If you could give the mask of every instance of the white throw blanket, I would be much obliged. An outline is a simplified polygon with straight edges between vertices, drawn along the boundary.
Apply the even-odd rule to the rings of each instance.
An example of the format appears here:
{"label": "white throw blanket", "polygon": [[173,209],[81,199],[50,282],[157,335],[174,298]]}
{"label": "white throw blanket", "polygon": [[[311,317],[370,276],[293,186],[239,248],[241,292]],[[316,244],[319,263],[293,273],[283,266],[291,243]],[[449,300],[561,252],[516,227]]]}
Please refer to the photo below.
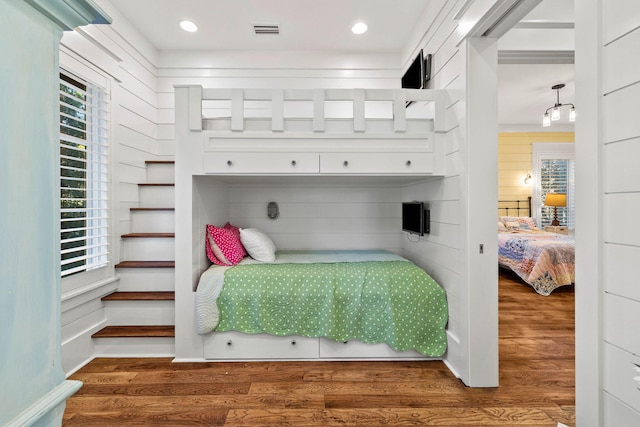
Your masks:
{"label": "white throw blanket", "polygon": [[[213,265],[201,275],[196,292],[196,330],[198,334],[205,334],[213,331],[219,323],[219,312],[217,304],[217,300],[222,290],[226,270],[231,267]],[[282,251],[278,253],[274,264],[293,263],[325,263],[348,262],[381,261],[407,261],[404,257],[385,251],[373,251],[366,250],[362,251]],[[241,261],[239,265],[263,264],[248,257]]]}

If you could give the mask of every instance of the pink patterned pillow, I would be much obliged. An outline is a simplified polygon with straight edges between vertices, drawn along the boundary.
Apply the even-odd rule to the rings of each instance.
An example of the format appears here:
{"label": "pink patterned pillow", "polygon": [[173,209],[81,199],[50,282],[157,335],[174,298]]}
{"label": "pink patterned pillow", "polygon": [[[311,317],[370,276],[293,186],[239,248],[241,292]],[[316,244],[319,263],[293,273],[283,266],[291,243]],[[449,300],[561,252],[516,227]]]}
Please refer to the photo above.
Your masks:
{"label": "pink patterned pillow", "polygon": [[236,265],[246,256],[246,252],[240,240],[240,230],[228,223],[223,228],[210,225],[206,226],[207,233],[206,244],[207,256],[212,262],[218,265]]}
{"label": "pink patterned pillow", "polygon": [[239,237],[240,235],[240,231],[239,227],[237,227],[228,222],[224,225],[223,229],[224,228],[230,230],[237,234]]}

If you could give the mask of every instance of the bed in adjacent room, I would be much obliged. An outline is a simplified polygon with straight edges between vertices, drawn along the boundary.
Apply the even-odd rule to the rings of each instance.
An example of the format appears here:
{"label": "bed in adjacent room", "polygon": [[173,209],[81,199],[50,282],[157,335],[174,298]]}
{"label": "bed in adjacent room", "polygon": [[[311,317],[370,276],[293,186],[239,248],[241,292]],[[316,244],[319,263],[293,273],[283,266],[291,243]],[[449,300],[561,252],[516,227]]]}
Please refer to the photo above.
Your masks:
{"label": "bed in adjacent room", "polygon": [[196,320],[197,332],[202,335],[236,331],[246,334],[265,334],[276,337],[288,336],[318,337],[341,343],[352,341],[369,344],[385,343],[395,351],[414,350],[423,355],[431,357],[441,357],[447,348],[446,328],[448,313],[445,291],[423,270],[403,257],[386,251],[279,251],[274,262],[261,262],[247,256],[235,266],[213,265],[201,275],[196,294]]}
{"label": "bed in adjacent room", "polygon": [[[575,284],[575,240],[572,236],[547,232],[539,229],[533,219],[528,216],[500,216],[498,222],[498,262],[500,267],[508,269],[515,273],[538,293],[547,296],[559,287]],[[516,209],[515,215],[529,212],[529,208],[518,204],[518,208],[512,207],[512,211]]]}

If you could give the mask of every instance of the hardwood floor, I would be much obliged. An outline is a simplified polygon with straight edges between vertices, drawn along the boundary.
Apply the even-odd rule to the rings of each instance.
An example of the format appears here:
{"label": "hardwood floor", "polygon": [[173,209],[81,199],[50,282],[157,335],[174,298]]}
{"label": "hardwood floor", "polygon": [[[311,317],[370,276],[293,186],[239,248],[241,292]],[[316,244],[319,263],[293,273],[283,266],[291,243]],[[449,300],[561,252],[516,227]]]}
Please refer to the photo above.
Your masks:
{"label": "hardwood floor", "polygon": [[199,425],[222,426],[411,426],[415,425],[470,426],[526,425],[556,426],[558,422],[575,425],[574,360],[574,294],[571,288],[558,289],[548,297],[541,296],[509,274],[501,272],[499,285],[500,329],[500,386],[496,388],[468,388],[453,376],[442,362],[284,362],[220,363],[172,363],[170,359],[96,359],[70,377],[85,382],[80,391],[68,400],[63,420],[63,426],[180,426]]}

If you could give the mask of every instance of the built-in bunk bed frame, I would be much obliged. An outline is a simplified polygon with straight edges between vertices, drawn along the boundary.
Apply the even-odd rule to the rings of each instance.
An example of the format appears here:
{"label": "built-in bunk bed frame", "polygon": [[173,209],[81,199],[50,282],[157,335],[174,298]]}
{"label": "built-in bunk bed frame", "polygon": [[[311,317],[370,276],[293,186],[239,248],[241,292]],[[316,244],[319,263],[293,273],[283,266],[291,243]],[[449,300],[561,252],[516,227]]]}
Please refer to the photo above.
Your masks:
{"label": "built-in bunk bed frame", "polygon": [[[386,179],[415,177],[416,181],[445,174],[444,144],[447,92],[442,90],[326,89],[303,90],[261,89],[207,89],[200,86],[176,86],[176,156],[176,360],[347,359],[429,359],[416,351],[396,352],[384,344],[341,343],[319,338],[279,337],[262,334],[251,335],[234,332],[215,332],[201,336],[195,332],[195,292],[200,275],[210,266],[205,253],[205,225],[209,223],[223,224],[228,218],[228,195],[207,186],[206,196],[198,184],[209,179],[236,177],[242,182],[256,182],[274,176],[321,181],[327,177]],[[412,102],[429,117],[407,118],[407,105]]]}

